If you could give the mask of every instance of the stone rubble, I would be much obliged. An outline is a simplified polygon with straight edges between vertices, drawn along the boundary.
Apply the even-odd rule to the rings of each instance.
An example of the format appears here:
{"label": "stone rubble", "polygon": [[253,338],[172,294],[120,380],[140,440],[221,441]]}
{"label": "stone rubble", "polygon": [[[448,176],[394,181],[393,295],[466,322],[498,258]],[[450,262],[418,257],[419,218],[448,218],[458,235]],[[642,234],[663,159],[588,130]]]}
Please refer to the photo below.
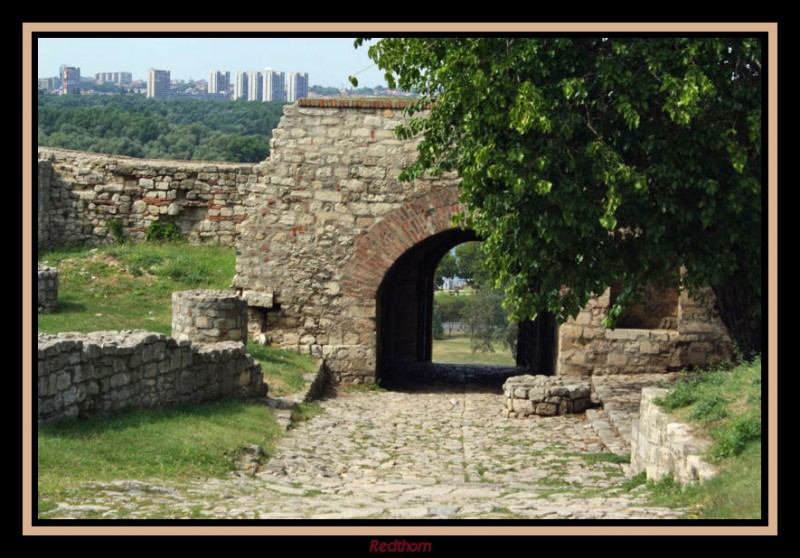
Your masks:
{"label": "stone rubble", "polygon": [[503,417],[514,418],[522,418],[533,415],[548,416],[561,415],[584,412],[591,403],[590,398],[591,390],[588,382],[572,381],[564,381],[556,377],[541,375],[527,375],[510,377],[503,386],[504,398],[502,411]]}

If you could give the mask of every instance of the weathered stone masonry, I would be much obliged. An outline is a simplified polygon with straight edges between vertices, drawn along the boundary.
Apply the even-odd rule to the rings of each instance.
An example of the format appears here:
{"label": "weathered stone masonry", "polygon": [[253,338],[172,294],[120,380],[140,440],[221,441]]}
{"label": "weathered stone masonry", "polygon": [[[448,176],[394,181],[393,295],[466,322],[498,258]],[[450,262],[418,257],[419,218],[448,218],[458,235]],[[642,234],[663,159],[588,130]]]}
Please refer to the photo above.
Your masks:
{"label": "weathered stone masonry", "polygon": [[177,291],[172,294],[172,337],[180,341],[184,340],[203,343],[215,343],[225,341],[247,342],[247,304],[233,292],[209,290]]}
{"label": "weathered stone masonry", "polygon": [[39,249],[52,245],[107,242],[115,240],[108,221],[119,219],[124,238],[142,239],[148,226],[156,220],[176,223],[191,240],[232,245],[236,237],[236,225],[244,221],[244,201],[248,195],[250,186],[258,179],[258,166],[250,164],[244,164],[148,160],[86,153],[61,149],[40,147],[38,151],[38,245]]}
{"label": "weathered stone masonry", "polygon": [[58,295],[59,277],[57,269],[42,265],[38,265],[37,291],[38,305],[38,313],[46,313],[58,311]]}
{"label": "weathered stone masonry", "polygon": [[[285,107],[280,125],[273,133],[271,158],[262,165],[262,178],[252,189],[247,202],[247,218],[241,228],[234,285],[250,303],[251,332],[264,342],[325,357],[336,380],[348,382],[374,381],[381,361],[378,351],[399,347],[395,354],[408,360],[400,365],[407,368],[427,357],[417,330],[425,327],[424,305],[417,300],[428,295],[418,287],[426,277],[420,269],[455,244],[469,239],[469,235],[452,227],[452,217],[460,211],[456,176],[400,183],[399,172],[416,157],[416,141],[397,141],[392,130],[403,121],[402,102],[330,100],[306,100]],[[593,300],[579,316],[558,328],[554,350],[556,374],[581,378],[593,374],[661,372],[726,356],[731,348],[717,317],[682,293],[677,301],[676,317],[659,324],[667,329],[605,329],[602,324],[611,303],[609,292]],[[441,241],[417,259],[413,259],[397,274],[397,265],[413,248],[441,237]],[[380,298],[389,276],[396,282],[386,302]],[[381,310],[401,316],[387,322]],[[379,343],[379,336],[392,336],[393,344]]]}
{"label": "weathered stone masonry", "polygon": [[705,365],[710,362],[723,360],[731,358],[731,345],[723,324],[711,309],[710,290],[703,293],[705,297],[691,298],[685,291],[679,294],[677,302],[677,318],[669,329],[604,328],[603,322],[607,316],[610,304],[610,295],[608,289],[603,295],[591,300],[575,319],[570,319],[558,330],[558,352],[556,372],[559,376],[584,377],[595,374],[638,374],[680,370],[688,366]]}
{"label": "weathered stone masonry", "polygon": [[207,344],[180,342],[156,333],[141,331],[118,332],[66,333],[56,335],[38,334],[38,420],[46,422],[69,418],[108,414],[132,407],[163,407],[185,403],[193,403],[225,397],[248,398],[262,396],[267,390],[260,367],[238,342]]}
{"label": "weathered stone masonry", "polygon": [[[260,341],[326,358],[335,381],[372,382],[391,368],[403,371],[430,360],[430,309],[432,302],[432,272],[439,257],[456,244],[474,238],[474,233],[452,227],[452,217],[460,211],[457,176],[399,182],[399,174],[416,156],[417,140],[396,140],[393,129],[404,120],[405,101],[307,99],[284,107],[284,116],[273,134],[270,159],[258,165],[139,160],[44,148],[39,149],[39,247],[54,243],[107,242],[113,238],[108,220],[120,219],[125,237],[140,239],[151,222],[162,219],[177,223],[192,240],[237,245],[237,264],[233,287],[248,304],[250,334]],[[612,296],[607,292],[590,302],[577,318],[559,327],[550,325],[542,338],[551,350],[538,352],[537,362],[553,360],[547,370],[566,377],[675,370],[688,365],[699,365],[730,355],[730,343],[718,318],[703,304],[681,293],[670,300],[674,308],[669,317],[645,324],[649,329],[618,328],[612,331],[603,327]]]}
{"label": "weathered stone masonry", "polygon": [[645,470],[648,480],[658,480],[665,476],[670,475],[683,485],[695,481],[704,481],[716,476],[717,472],[702,456],[710,446],[710,441],[693,436],[691,428],[668,414],[655,403],[656,399],[667,396],[668,390],[659,388],[649,387],[642,390],[639,417],[633,420],[630,475],[634,475]]}
{"label": "weathered stone masonry", "polygon": [[395,139],[393,129],[403,121],[401,109],[407,103],[392,101],[337,102],[323,108],[311,106],[312,100],[286,106],[279,127],[274,130],[270,160],[264,163],[263,183],[255,185],[247,202],[248,210],[238,247],[237,272],[233,287],[269,302],[264,306],[251,305],[251,331],[269,343],[324,357],[336,379],[353,382],[374,380],[376,363],[376,293],[387,267],[415,242],[452,227],[451,220],[457,200],[453,177],[404,183],[396,179],[403,168],[415,158],[416,142]]}

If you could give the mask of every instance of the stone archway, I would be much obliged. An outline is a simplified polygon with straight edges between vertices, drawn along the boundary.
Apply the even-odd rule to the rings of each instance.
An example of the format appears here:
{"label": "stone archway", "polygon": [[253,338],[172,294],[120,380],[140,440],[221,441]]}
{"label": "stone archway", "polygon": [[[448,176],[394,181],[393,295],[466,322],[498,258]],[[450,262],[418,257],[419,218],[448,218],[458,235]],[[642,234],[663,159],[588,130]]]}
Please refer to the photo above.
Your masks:
{"label": "stone archway", "polygon": [[[249,304],[250,330],[262,342],[322,357],[336,382],[353,383],[374,382],[386,356],[408,350],[409,357],[419,362],[427,358],[427,312],[423,300],[426,287],[407,287],[408,282],[423,281],[446,244],[455,243],[452,219],[462,208],[457,195],[458,177],[451,174],[402,182],[398,176],[416,156],[417,140],[398,140],[393,132],[405,119],[406,101],[346,100],[308,100],[284,107],[284,115],[274,132],[270,159],[252,169],[225,170],[204,166],[194,179],[209,188],[213,169],[215,180],[235,185],[246,196],[239,207],[219,209],[219,217],[239,221],[236,271],[233,286]],[[725,353],[725,336],[717,319],[702,318],[682,292],[675,329],[607,331],[602,325],[609,306],[609,294],[599,294],[577,317],[556,328],[539,320],[522,327],[527,365],[538,372],[550,371],[563,376],[660,371],[670,367],[706,362],[711,356]],[[412,304],[395,310],[411,315],[405,320],[385,317],[393,312],[387,291]],[[394,339],[396,351],[382,341],[393,324],[408,335]],[[536,351],[537,346],[551,347],[549,352]],[[381,287],[386,278],[394,287]],[[401,323],[417,323],[416,329]]]}
{"label": "stone archway", "polygon": [[[448,371],[430,368],[432,342],[433,278],[437,265],[445,253],[461,243],[478,239],[473,231],[454,227],[452,218],[464,209],[458,200],[457,186],[438,189],[414,199],[393,211],[356,239],[354,253],[345,266],[342,275],[343,294],[353,301],[369,301],[374,304],[374,346],[376,378],[390,382],[398,379],[401,370],[412,373],[447,375]],[[542,373],[553,374],[555,349],[555,322],[549,315],[533,323],[521,323],[517,364],[526,368],[533,366]]]}
{"label": "stone archway", "polygon": [[377,339],[376,354],[377,375],[384,383],[392,381],[417,368],[419,363],[430,363],[432,359],[432,323],[434,292],[434,275],[438,264],[444,254],[461,243],[477,239],[473,231],[454,228],[435,234],[417,243],[398,258],[386,273],[376,294],[376,335]]}
{"label": "stone archway", "polygon": [[457,185],[441,188],[418,197],[389,213],[365,233],[356,238],[353,255],[345,265],[342,275],[343,289],[345,296],[374,298],[386,274],[401,256],[416,245],[433,236],[453,229],[453,218],[464,209],[458,199]]}

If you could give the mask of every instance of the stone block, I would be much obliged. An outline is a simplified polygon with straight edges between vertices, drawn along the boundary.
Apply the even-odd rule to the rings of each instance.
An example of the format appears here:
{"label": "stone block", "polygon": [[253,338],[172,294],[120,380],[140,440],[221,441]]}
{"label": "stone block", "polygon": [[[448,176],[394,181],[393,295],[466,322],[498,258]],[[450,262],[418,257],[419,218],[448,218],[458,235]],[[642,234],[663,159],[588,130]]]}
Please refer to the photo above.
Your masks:
{"label": "stone block", "polygon": [[524,416],[528,415],[533,413],[533,404],[530,400],[524,399],[512,399],[512,410]]}
{"label": "stone block", "polygon": [[646,354],[659,354],[659,344],[656,342],[646,341],[642,341],[639,345],[639,349],[641,353]]}
{"label": "stone block", "polygon": [[611,366],[624,366],[628,364],[628,356],[622,353],[618,352],[612,352],[607,355],[607,364]]}
{"label": "stone block", "polygon": [[558,406],[552,403],[542,402],[537,404],[536,403],[535,413],[542,416],[552,416],[556,415],[558,410]]}

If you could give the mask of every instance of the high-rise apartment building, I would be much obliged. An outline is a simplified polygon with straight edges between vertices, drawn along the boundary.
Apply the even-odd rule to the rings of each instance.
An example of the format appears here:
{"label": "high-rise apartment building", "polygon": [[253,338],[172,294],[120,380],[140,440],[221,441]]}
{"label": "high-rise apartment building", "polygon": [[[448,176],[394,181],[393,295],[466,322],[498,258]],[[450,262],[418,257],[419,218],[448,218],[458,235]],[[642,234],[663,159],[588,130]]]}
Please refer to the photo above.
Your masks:
{"label": "high-rise apartment building", "polygon": [[247,100],[248,98],[248,76],[247,72],[237,72],[236,76],[236,80],[234,86],[234,100],[242,99]]}
{"label": "high-rise apartment building", "polygon": [[170,96],[170,71],[164,70],[150,69],[148,77],[146,98],[166,98]]}
{"label": "high-rise apartment building", "polygon": [[281,101],[286,99],[285,88],[285,72],[278,72],[268,68],[264,72],[264,84],[263,86],[264,94],[263,101]]}
{"label": "high-rise apartment building", "polygon": [[211,71],[209,75],[208,88],[208,94],[221,94],[228,95],[230,83],[230,72]]}
{"label": "high-rise apartment building", "polygon": [[262,73],[257,71],[250,71],[248,74],[248,95],[247,97],[248,101],[262,101],[263,99],[264,86],[263,82]]}
{"label": "high-rise apartment building", "polygon": [[39,89],[49,92],[54,92],[60,89],[61,85],[61,78],[57,76],[56,77],[42,78],[39,79]]}
{"label": "high-rise apartment building", "polygon": [[290,102],[294,102],[298,99],[308,97],[308,73],[291,72],[288,79],[287,94],[287,100]]}
{"label": "high-rise apartment building", "polygon": [[61,65],[59,75],[61,79],[61,85],[60,94],[80,94],[80,68]]}
{"label": "high-rise apartment building", "polygon": [[95,74],[95,80],[99,83],[106,83],[108,82],[116,84],[127,84],[132,83],[132,73],[128,72],[104,72]]}

